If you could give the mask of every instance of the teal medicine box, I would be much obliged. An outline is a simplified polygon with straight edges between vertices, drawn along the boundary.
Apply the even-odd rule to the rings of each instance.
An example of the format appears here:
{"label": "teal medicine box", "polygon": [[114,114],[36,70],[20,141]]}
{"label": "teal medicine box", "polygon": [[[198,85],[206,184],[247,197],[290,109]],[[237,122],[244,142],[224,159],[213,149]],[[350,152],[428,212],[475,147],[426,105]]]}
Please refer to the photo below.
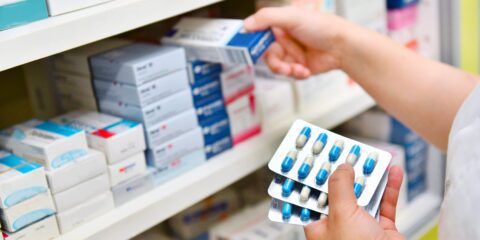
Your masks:
{"label": "teal medicine box", "polygon": [[42,19],[48,18],[48,9],[45,0],[0,0],[0,31],[3,30],[32,22]]}

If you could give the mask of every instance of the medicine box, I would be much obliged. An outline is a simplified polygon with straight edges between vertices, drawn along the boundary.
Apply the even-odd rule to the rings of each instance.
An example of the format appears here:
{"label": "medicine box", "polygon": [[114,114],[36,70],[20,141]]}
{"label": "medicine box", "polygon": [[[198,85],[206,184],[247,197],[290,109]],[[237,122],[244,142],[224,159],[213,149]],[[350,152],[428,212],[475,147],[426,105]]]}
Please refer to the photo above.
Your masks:
{"label": "medicine box", "polygon": [[92,6],[102,3],[110,1],[111,0],[84,0],[80,1],[72,0],[47,0],[50,16],[54,16],[70,12]]}
{"label": "medicine box", "polygon": [[256,135],[260,133],[261,129],[259,117],[255,104],[255,97],[253,93],[249,93],[237,99],[231,103],[227,105],[227,111],[230,121],[230,127],[234,146],[235,145],[244,141],[251,137]]}
{"label": "medicine box", "polygon": [[151,171],[155,171],[153,169],[149,169],[149,170],[142,174],[138,176],[123,182],[117,185],[112,188],[112,192],[115,204],[117,207],[153,189],[153,183],[151,173]]}
{"label": "medicine box", "polygon": [[187,67],[189,74],[190,84],[193,86],[204,81],[205,79],[209,79],[212,76],[219,76],[222,71],[222,66],[220,63],[216,63],[208,62],[197,60],[192,60],[194,61],[190,61],[187,63]]}
{"label": "medicine box", "polygon": [[149,165],[158,168],[162,168],[168,165],[173,161],[180,158],[184,155],[199,149],[202,149],[204,145],[203,135],[201,129],[198,127],[193,130],[188,132],[162,144],[162,145],[155,146],[147,151],[147,158],[149,162]]}
{"label": "medicine box", "polygon": [[270,79],[257,78],[255,82],[255,89],[256,103],[260,111],[263,126],[268,126],[273,123],[285,117],[291,116],[295,111],[294,99],[292,86],[289,81],[274,80]]}
{"label": "medicine box", "polygon": [[183,134],[192,130],[198,127],[198,122],[196,113],[195,109],[190,109],[169,118],[159,123],[148,128],[146,132],[147,145],[151,148],[155,146],[163,144],[165,142]]}
{"label": "medicine box", "polygon": [[213,76],[208,78],[191,86],[192,90],[193,100],[195,102],[203,101],[204,99],[208,98],[213,95],[220,95],[222,94],[222,90],[220,77],[219,75],[215,75]]}
{"label": "medicine box", "polygon": [[53,195],[54,194],[64,191],[103,173],[106,172],[106,162],[105,157],[103,153],[95,150],[90,149],[87,155],[80,157],[76,159],[70,163],[58,169],[51,171],[47,171],[47,176],[48,184]]}
{"label": "medicine box", "polygon": [[106,171],[103,174],[93,177],[90,179],[59,193],[52,195],[57,211],[57,213],[61,213],[70,209],[82,203],[87,201],[92,198],[105,192],[110,190],[110,183],[108,175]]}
{"label": "medicine box", "polygon": [[6,240],[29,240],[46,239],[44,240],[52,239],[59,236],[59,231],[56,218],[55,216],[51,216],[30,225],[14,233],[3,232]]}
{"label": "medicine box", "polygon": [[61,124],[85,130],[87,133],[88,143],[91,148],[101,151],[105,154],[109,164],[112,164],[140,152],[144,151],[146,147],[145,142],[143,128],[141,124],[124,119],[97,112],[78,111],[66,114],[58,117],[52,120]]}
{"label": "medicine box", "polygon": [[222,136],[224,137],[219,138],[216,140],[205,144],[205,149],[206,159],[210,159],[223,152],[233,147],[233,143],[230,134],[226,135]]}
{"label": "medicine box", "polygon": [[254,78],[255,80],[254,70],[253,66],[247,65],[224,66],[224,70],[221,76],[221,83],[223,96],[227,105],[231,102],[240,97],[254,90]]}
{"label": "medicine box", "polygon": [[48,188],[43,167],[36,163],[29,162],[25,159],[19,157],[4,151],[0,151],[0,208],[8,208],[13,206],[35,196],[35,195],[47,192]]}
{"label": "medicine box", "polygon": [[417,0],[387,0],[387,5],[388,9],[397,9],[404,8],[409,6],[418,4],[419,1]]}
{"label": "medicine box", "polygon": [[94,78],[125,83],[138,86],[172,72],[186,68],[186,63],[185,52],[183,48],[168,46],[160,46],[151,44],[139,43],[135,43],[122,47],[103,53],[98,54],[90,58],[91,69]]}
{"label": "medicine box", "polygon": [[114,39],[109,39],[100,41],[84,46],[55,55],[53,59],[53,65],[56,72],[60,72],[71,73],[75,75],[78,75],[90,78],[91,76],[89,64],[89,58],[93,55],[126,45],[130,43],[130,42],[126,40],[118,39],[112,38]]}
{"label": "medicine box", "polygon": [[106,81],[95,79],[94,84],[96,92],[98,98],[102,99],[106,99],[114,101],[120,101],[142,107],[146,106],[182,90],[189,88],[187,70],[183,69],[158,78],[142,85],[138,86],[118,82]]}
{"label": "medicine box", "polygon": [[226,113],[224,113],[210,118],[202,122],[201,126],[204,138],[204,140],[206,144],[215,142],[216,141],[226,136],[230,136],[230,126],[228,116]]}
{"label": "medicine box", "polygon": [[114,204],[112,195],[110,191],[108,191],[91,199],[69,210],[62,213],[58,213],[57,216],[58,225],[61,233],[64,234],[69,231],[102,215],[106,213],[114,208]]}
{"label": "medicine box", "polygon": [[189,59],[194,59],[212,62],[216,62],[236,64],[254,64],[274,41],[274,36],[271,30],[249,33],[243,29],[243,20],[235,19],[218,19],[200,18],[184,17],[162,39],[163,43],[185,47]]}
{"label": "medicine box", "polygon": [[95,95],[91,80],[89,76],[85,76],[68,73],[64,72],[56,71],[53,74],[53,78],[55,82],[58,93],[65,95],[78,94],[84,96],[89,96],[95,102]]}
{"label": "medicine box", "polygon": [[226,113],[226,109],[225,104],[223,98],[221,94],[215,94],[201,101],[194,102],[195,107],[199,123],[201,124],[211,118],[216,116],[221,115]]}
{"label": "medicine box", "polygon": [[147,170],[146,167],[146,163],[145,156],[144,152],[140,152],[126,159],[116,163],[108,166],[108,170],[110,178],[110,183],[112,187],[122,182],[132,178],[143,173]]}
{"label": "medicine box", "polygon": [[48,170],[56,169],[79,157],[86,155],[88,153],[88,149],[85,132],[81,130],[49,121],[40,121],[35,119],[14,126],[0,133],[2,139],[0,143],[4,142],[4,147],[11,150],[16,154],[29,160],[40,163]]}
{"label": "medicine box", "polygon": [[142,108],[138,106],[131,104],[118,101],[112,101],[104,99],[100,99],[99,102],[100,108],[103,112],[122,117],[135,121],[142,122],[145,126],[147,128],[152,126],[175,115],[187,110],[193,108],[191,89],[186,89]]}
{"label": "medicine box", "polygon": [[47,4],[46,4],[45,0],[12,0],[8,1],[0,1],[0,31],[39,20],[47,18],[48,16]]}
{"label": "medicine box", "polygon": [[49,191],[45,192],[46,193],[39,194],[31,198],[13,206],[9,208],[5,209],[0,209],[0,218],[3,228],[9,232],[15,232],[20,229],[28,225],[51,215],[55,214],[55,208]]}

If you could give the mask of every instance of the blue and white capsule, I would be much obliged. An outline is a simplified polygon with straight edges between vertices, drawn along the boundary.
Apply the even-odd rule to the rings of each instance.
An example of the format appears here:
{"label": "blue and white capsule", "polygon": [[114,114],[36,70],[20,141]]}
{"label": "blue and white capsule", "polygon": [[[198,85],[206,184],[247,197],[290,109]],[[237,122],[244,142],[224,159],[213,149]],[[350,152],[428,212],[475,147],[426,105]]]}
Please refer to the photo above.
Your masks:
{"label": "blue and white capsule", "polygon": [[306,208],[303,208],[300,213],[300,217],[301,221],[306,222],[308,222],[310,219],[310,210]]}
{"label": "blue and white capsule", "polygon": [[362,175],[362,177],[358,177],[354,183],[354,191],[356,198],[359,198],[361,195],[363,191],[365,184],[365,179]]}
{"label": "blue and white capsule", "polygon": [[304,161],[298,170],[298,178],[301,180],[305,179],[310,173],[314,163],[315,159],[314,157],[310,156],[311,157],[306,157]]}
{"label": "blue and white capsule", "polygon": [[368,175],[372,173],[376,165],[378,157],[378,153],[374,152],[373,152],[369,154],[365,162],[364,161],[363,169],[363,173],[366,175]]}
{"label": "blue and white capsule", "polygon": [[293,190],[294,186],[294,181],[290,179],[286,178],[282,186],[282,196],[285,197],[289,197],[291,194]]}
{"label": "blue and white capsule", "polygon": [[344,146],[344,141],[342,140],[336,140],[334,144],[329,153],[329,160],[332,162],[336,162],[340,156],[343,150]]}
{"label": "blue and white capsule", "polygon": [[301,203],[306,203],[310,197],[311,190],[310,187],[307,186],[303,186],[303,187],[300,193],[300,199],[299,199]]}
{"label": "blue and white capsule", "polygon": [[361,150],[360,146],[356,145],[353,145],[346,159],[346,163],[352,165],[350,166],[354,166],[360,156]]}
{"label": "blue and white capsule", "polygon": [[292,214],[292,205],[289,203],[285,203],[287,202],[283,203],[282,212],[282,216],[283,220],[289,220],[291,218]]}
{"label": "blue and white capsule", "polygon": [[304,127],[301,131],[296,140],[296,148],[301,149],[303,148],[308,141],[310,137],[311,133],[311,128],[309,127]]}
{"label": "blue and white capsule", "polygon": [[328,194],[324,192],[321,192],[318,198],[317,203],[317,207],[319,208],[323,208],[327,206],[328,196]]}
{"label": "blue and white capsule", "polygon": [[314,155],[318,155],[321,153],[325,146],[328,140],[328,135],[324,133],[321,133],[317,138],[312,147],[312,154]]}
{"label": "blue and white capsule", "polygon": [[327,180],[331,171],[331,163],[329,162],[324,162],[321,168],[316,176],[316,183],[319,185],[324,185]]}
{"label": "blue and white capsule", "polygon": [[284,173],[286,173],[290,171],[293,167],[297,159],[298,153],[297,151],[293,150],[291,151],[289,151],[285,157],[281,165],[281,171]]}

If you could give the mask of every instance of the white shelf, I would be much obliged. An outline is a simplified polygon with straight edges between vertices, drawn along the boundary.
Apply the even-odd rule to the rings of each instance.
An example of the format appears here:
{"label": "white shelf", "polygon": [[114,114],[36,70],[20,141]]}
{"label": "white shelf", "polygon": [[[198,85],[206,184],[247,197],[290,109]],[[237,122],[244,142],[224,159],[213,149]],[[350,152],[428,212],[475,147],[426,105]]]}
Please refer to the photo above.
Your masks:
{"label": "white shelf", "polygon": [[208,196],[226,187],[256,170],[265,166],[291,124],[297,117],[309,121],[314,122],[325,128],[331,128],[366,110],[374,105],[374,101],[359,88],[354,88],[339,94],[332,98],[328,105],[320,105],[313,111],[308,114],[300,114],[287,119],[283,119],[263,133],[245,142],[209,161],[205,164],[170,181],[110,212],[58,238],[60,239],[127,239],[139,234]]}
{"label": "white shelf", "polygon": [[427,232],[438,220],[439,213],[442,199],[438,194],[434,194],[429,192],[427,192],[417,197],[413,202],[412,202],[403,209],[399,209],[396,221],[398,230],[403,234],[409,239],[416,239]]}
{"label": "white shelf", "polygon": [[53,17],[8,30],[0,31],[0,71],[4,70],[65,51],[74,48],[131,30],[177,15],[211,4],[222,1],[220,0],[183,0],[179,1],[163,0],[115,0],[103,4],[58,16]]}

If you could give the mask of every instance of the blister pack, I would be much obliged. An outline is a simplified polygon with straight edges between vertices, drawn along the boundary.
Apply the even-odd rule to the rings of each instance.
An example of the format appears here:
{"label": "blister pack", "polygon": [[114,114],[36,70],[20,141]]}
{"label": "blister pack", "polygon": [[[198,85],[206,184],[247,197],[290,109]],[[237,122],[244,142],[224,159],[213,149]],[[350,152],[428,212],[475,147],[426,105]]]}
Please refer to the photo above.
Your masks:
{"label": "blister pack", "polygon": [[[293,224],[305,225],[316,218],[307,220],[306,216],[301,217],[301,213],[309,212],[312,217],[324,215],[328,215],[328,179],[340,164],[347,163],[353,166],[355,173],[354,189],[358,205],[363,208],[372,216],[378,218],[379,206],[387,183],[388,173],[387,169],[392,157],[390,153],[367,145],[339,135],[298,119],[292,126],[267,166],[277,175],[268,189],[269,195],[277,201],[273,201],[269,216],[272,221],[285,222]],[[282,207],[290,203],[291,207]]]}

